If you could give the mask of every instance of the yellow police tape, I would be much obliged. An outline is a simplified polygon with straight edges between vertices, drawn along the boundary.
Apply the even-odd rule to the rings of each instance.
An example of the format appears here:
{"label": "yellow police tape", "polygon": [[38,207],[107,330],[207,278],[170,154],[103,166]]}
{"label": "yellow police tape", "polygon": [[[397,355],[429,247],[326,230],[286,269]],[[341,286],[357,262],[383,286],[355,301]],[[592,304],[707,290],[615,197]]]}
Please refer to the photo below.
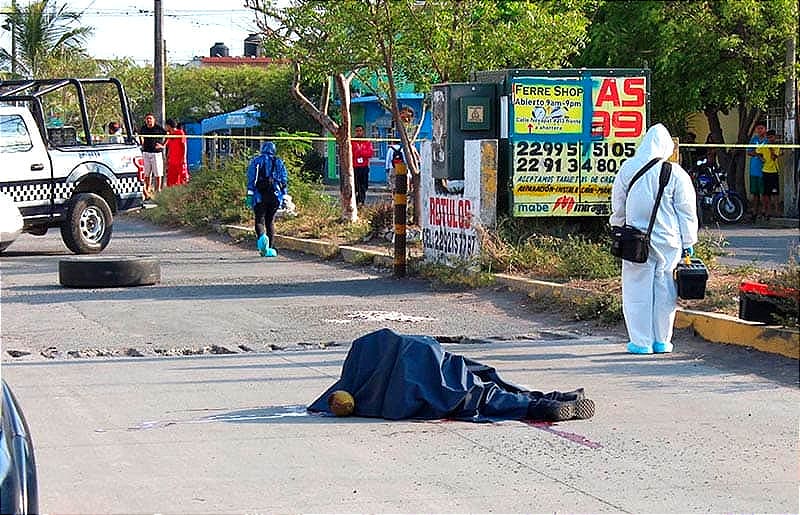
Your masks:
{"label": "yellow police tape", "polygon": [[800,144],[780,144],[776,143],[774,144],[766,143],[759,145],[750,143],[742,144],[732,144],[716,143],[712,144],[684,143],[678,143],[679,148],[753,148],[761,146],[776,148],[800,148]]}
{"label": "yellow police tape", "polygon": [[[315,136],[278,136],[272,135],[250,136],[220,135],[195,135],[191,134],[179,135],[143,135],[135,134],[134,137],[139,138],[173,139],[177,138],[198,139],[219,139],[230,140],[289,141],[293,140],[308,141],[336,141],[335,137]],[[391,142],[400,142],[400,139],[384,138],[351,138],[351,141],[369,141],[378,142],[382,141]],[[109,135],[103,134],[92,134],[93,138],[101,140]],[[414,142],[429,141],[422,138]]]}

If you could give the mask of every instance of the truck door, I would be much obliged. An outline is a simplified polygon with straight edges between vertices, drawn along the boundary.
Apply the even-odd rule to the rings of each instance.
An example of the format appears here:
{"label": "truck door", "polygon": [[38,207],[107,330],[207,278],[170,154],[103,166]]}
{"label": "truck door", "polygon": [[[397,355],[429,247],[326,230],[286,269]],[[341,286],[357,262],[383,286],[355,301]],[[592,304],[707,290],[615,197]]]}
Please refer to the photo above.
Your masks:
{"label": "truck door", "polygon": [[52,209],[53,193],[52,170],[48,154],[37,127],[30,116],[25,116],[21,113],[0,113],[0,186],[0,190],[11,197],[28,223],[37,219],[44,221],[51,216]]}

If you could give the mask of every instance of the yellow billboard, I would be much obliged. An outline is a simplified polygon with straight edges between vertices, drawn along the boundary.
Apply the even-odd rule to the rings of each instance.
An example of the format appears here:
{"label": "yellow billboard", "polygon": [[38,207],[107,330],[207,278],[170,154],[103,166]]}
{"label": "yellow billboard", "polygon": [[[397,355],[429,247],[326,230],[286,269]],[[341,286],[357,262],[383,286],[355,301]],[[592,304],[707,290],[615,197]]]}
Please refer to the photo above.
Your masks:
{"label": "yellow billboard", "polygon": [[516,77],[511,84],[510,120],[511,130],[509,136],[512,181],[513,211],[514,216],[603,216],[610,214],[610,196],[613,180],[623,162],[634,155],[637,146],[646,131],[648,85],[646,76],[584,76],[578,77]]}

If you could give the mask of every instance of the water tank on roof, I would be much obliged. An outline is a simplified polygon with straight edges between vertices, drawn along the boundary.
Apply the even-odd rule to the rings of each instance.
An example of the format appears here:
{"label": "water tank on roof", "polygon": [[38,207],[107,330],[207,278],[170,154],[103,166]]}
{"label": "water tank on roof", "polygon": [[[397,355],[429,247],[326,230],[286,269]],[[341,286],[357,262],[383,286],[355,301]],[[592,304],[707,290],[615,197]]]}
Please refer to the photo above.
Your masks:
{"label": "water tank on roof", "polygon": [[244,51],[243,55],[247,57],[259,57],[262,41],[261,37],[257,34],[250,34],[244,41]]}
{"label": "water tank on roof", "polygon": [[222,42],[216,42],[210,49],[210,57],[229,57],[229,48]]}

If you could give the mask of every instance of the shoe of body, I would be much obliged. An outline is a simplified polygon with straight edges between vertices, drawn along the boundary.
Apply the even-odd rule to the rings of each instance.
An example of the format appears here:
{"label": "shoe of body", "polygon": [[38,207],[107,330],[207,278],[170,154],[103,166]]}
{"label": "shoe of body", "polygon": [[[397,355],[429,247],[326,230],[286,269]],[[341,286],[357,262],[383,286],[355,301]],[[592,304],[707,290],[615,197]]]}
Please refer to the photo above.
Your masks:
{"label": "shoe of body", "polygon": [[534,395],[534,398],[542,398],[560,401],[573,401],[585,398],[584,388],[580,388],[566,392],[554,391],[544,394],[541,392],[530,392],[539,395]]}
{"label": "shoe of body", "polygon": [[537,421],[543,421],[556,422],[574,419],[587,419],[593,417],[595,410],[595,403],[590,399],[583,398],[570,401],[560,401],[542,398],[531,402],[528,407],[526,418]]}

